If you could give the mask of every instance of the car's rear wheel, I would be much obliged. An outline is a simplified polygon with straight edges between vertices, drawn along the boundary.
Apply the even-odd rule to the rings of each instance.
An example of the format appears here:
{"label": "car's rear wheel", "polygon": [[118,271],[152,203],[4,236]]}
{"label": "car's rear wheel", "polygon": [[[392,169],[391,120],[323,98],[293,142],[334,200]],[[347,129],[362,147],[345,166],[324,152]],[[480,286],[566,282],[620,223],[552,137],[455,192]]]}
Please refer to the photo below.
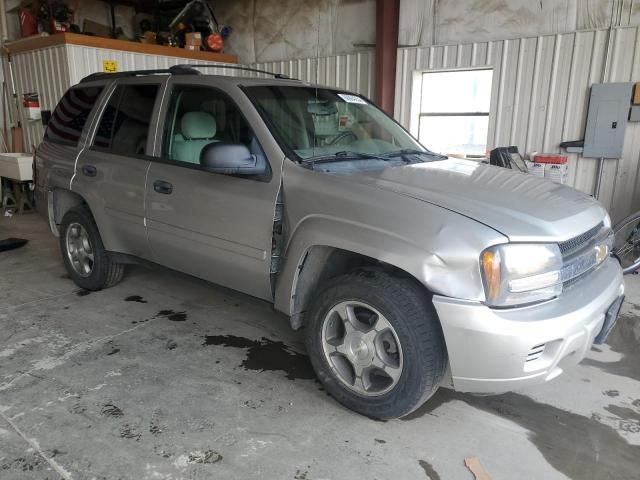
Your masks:
{"label": "car's rear wheel", "polygon": [[98,290],[112,286],[119,282],[122,278],[124,273],[124,265],[113,262],[108,256],[105,250],[97,227],[89,209],[81,205],[70,210],[64,215],[60,227],[60,245],[65,266],[73,281],[80,287],[90,290]]}
{"label": "car's rear wheel", "polygon": [[370,417],[384,419],[401,417],[415,410],[435,392],[444,374],[446,363],[446,351],[440,325],[428,294],[416,281],[410,278],[393,276],[381,269],[357,271],[331,280],[314,301],[306,325],[306,342],[312,363],[320,380],[330,394],[347,407]]}

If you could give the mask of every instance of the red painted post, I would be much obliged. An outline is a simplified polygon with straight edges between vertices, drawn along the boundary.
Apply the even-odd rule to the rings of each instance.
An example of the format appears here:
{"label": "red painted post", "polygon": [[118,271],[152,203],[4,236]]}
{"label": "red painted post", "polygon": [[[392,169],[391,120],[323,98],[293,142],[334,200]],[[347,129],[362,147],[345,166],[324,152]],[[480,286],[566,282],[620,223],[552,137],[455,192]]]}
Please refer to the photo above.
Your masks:
{"label": "red painted post", "polygon": [[375,62],[375,81],[374,100],[382,109],[390,115],[394,113],[395,86],[399,23],[399,14],[400,0],[376,0],[376,39]]}

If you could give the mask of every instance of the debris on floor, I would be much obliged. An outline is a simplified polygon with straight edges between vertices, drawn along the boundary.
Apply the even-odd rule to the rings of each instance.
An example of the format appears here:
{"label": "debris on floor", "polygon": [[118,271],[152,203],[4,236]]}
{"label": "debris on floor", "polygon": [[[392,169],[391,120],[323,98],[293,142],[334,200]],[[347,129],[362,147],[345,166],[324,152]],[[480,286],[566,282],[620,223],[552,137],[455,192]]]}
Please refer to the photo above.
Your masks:
{"label": "debris on floor", "polygon": [[473,474],[476,480],[491,480],[491,477],[485,468],[477,457],[467,457],[464,461],[466,466]]}

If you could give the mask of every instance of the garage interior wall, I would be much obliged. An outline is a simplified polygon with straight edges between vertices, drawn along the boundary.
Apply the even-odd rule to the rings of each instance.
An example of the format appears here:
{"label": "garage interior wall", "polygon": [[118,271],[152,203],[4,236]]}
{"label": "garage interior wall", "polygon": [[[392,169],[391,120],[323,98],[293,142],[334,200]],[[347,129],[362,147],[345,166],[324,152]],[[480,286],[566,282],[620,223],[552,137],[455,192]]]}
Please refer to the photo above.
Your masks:
{"label": "garage interior wall", "polygon": [[[410,127],[412,122],[412,93],[415,72],[480,67],[493,67],[492,101],[488,139],[488,147],[516,145],[523,154],[534,152],[559,152],[559,143],[566,140],[578,140],[584,138],[590,86],[601,81],[606,57],[608,30],[591,30],[572,33],[476,43],[399,49],[397,70],[395,116],[403,125]],[[640,208],[640,123],[627,124],[623,156],[621,160],[605,160],[600,193],[600,199],[609,210],[615,221]],[[621,27],[613,29],[609,68],[604,82],[627,82],[640,80],[640,40],[638,27]],[[580,190],[593,194],[597,172],[597,160],[584,158],[572,153],[569,157],[569,184]]]}
{"label": "garage interior wall", "polygon": [[[121,70],[152,69],[165,69],[171,66],[186,62],[185,58],[153,55],[68,44],[50,47],[39,50],[19,53],[12,55],[12,61],[16,90],[20,99],[23,93],[38,92],[41,108],[45,110],[53,110],[68,88],[89,74],[102,71],[102,60],[115,60]],[[25,118],[23,109],[19,109],[24,137],[25,151],[29,152],[41,142],[44,132],[41,121],[30,121]],[[226,69],[222,66],[215,69],[207,69],[208,73],[227,75],[238,75],[236,70]],[[217,63],[197,60],[187,60],[191,64],[202,64],[217,65]],[[7,69],[5,56],[2,63],[3,69]]]}
{"label": "garage interior wall", "polygon": [[[543,0],[539,2],[520,0],[471,0],[462,6],[453,0],[401,0],[401,10],[395,112],[396,118],[407,127],[411,127],[411,95],[416,71],[490,66],[494,71],[491,117],[488,144],[494,146],[514,144],[524,153],[535,151],[557,152],[559,141],[582,139],[584,130],[590,85],[600,81],[603,73],[609,25],[623,25],[613,30],[607,81],[640,81],[640,53],[638,27],[640,20],[640,0]],[[373,52],[369,45],[375,41],[375,0],[316,0],[309,2],[262,0],[220,0],[215,7],[221,22],[235,27],[226,51],[240,55],[240,62],[305,80],[347,88],[371,97],[373,93]],[[43,108],[52,108],[68,84],[101,67],[97,60],[104,52],[69,53],[52,50],[37,53],[41,58],[23,58],[20,68],[31,73],[41,87],[18,86],[20,91],[42,91]],[[640,207],[640,124],[630,122],[626,132],[624,154],[620,161],[606,160],[600,198],[616,219]],[[587,193],[594,192],[597,161],[570,155],[570,184]],[[121,68],[155,68],[160,60],[140,57],[120,59]],[[70,62],[70,78],[51,78],[51,67],[62,56]],[[86,17],[98,20],[104,10],[105,2],[82,2]],[[28,147],[38,140],[38,131],[24,141]]]}
{"label": "garage interior wall", "polygon": [[563,33],[604,28],[612,26],[640,25],[640,2],[636,0],[504,0],[400,0],[400,21],[399,44],[403,46],[425,46],[467,43]]}
{"label": "garage interior wall", "polygon": [[251,63],[319,56],[323,57],[339,54],[350,53],[372,46],[375,41],[375,0],[223,0],[215,2],[216,15],[221,23],[233,26],[233,33],[226,42],[225,47],[229,52],[238,56],[240,63]]}

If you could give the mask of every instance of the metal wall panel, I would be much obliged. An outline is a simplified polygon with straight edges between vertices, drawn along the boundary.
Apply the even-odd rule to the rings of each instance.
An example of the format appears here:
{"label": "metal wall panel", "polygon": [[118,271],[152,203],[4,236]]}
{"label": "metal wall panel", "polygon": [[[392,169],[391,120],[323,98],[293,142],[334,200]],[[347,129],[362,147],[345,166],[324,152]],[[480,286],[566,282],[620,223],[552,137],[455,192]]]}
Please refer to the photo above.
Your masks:
{"label": "metal wall panel", "polygon": [[[103,71],[102,60],[115,60],[118,64],[118,71],[152,69],[164,69],[178,64],[215,65],[219,63],[178,57],[151,55],[147,54],[97,48],[92,48],[76,45],[66,45],[69,68],[69,77],[72,85],[79,82],[82,78],[92,73]],[[208,73],[227,75],[238,75],[237,70],[221,68],[207,69]]]}
{"label": "metal wall panel", "polygon": [[[494,70],[488,146],[517,145],[521,152],[560,152],[558,145],[561,141],[582,139],[584,135],[590,85],[602,81],[607,45],[608,29],[460,45],[447,45],[398,49],[395,116],[404,126],[412,126],[412,96],[416,72],[459,68],[490,67]],[[600,199],[610,211],[615,221],[640,208],[640,123],[628,123],[623,156],[620,160],[605,160]],[[609,68],[604,82],[627,82],[640,80],[640,35],[638,26],[613,29]],[[594,192],[598,161],[573,154],[569,156],[569,184],[590,194]]]}
{"label": "metal wall panel", "polygon": [[[160,69],[183,63],[198,65],[209,64],[216,65],[218,63],[174,57],[149,55],[145,54],[72,45],[61,45],[43,49],[15,54],[11,56],[17,93],[21,104],[23,93],[38,92],[40,100],[42,110],[53,110],[67,89],[89,74],[102,71],[102,60],[117,60],[119,71],[146,69]],[[29,151],[41,141],[44,129],[40,121],[29,121],[24,118],[21,106],[19,111],[24,132],[25,150]],[[237,70],[222,67],[208,70],[206,72],[225,75],[239,75]],[[5,71],[7,71],[5,57]]]}
{"label": "metal wall panel", "polygon": [[[49,48],[31,52],[20,53],[12,55],[12,65],[16,90],[20,106],[18,111],[23,129],[25,150],[30,151],[39,144],[43,134],[43,129],[41,121],[32,121],[24,119],[22,104],[23,93],[35,92],[39,94],[40,105],[43,110],[52,110],[69,86],[69,74],[64,66],[67,62],[66,52],[63,45]],[[8,72],[7,61],[5,56],[3,60],[5,72]]]}
{"label": "metal wall panel", "polygon": [[[347,89],[361,94],[370,98],[373,94],[373,77],[374,53],[370,50],[356,53],[322,57],[262,63],[258,63],[250,66],[259,69],[276,73],[283,73],[303,81]],[[258,77],[266,77],[262,74],[254,74]]]}
{"label": "metal wall panel", "polygon": [[[516,144],[524,154],[534,151],[558,152],[559,141],[583,138],[587,111],[590,85],[601,81],[607,46],[608,30],[594,30],[562,34],[468,44],[407,48],[399,48],[396,78],[395,117],[405,126],[412,127],[412,94],[416,72],[430,70],[483,67],[493,68],[494,76],[488,146]],[[43,108],[51,109],[66,89],[86,75],[102,69],[102,60],[111,59],[118,61],[120,70],[165,68],[186,61],[177,57],[164,57],[68,45],[13,56],[18,93],[39,91]],[[276,73],[284,73],[301,80],[345,88],[372,98],[374,86],[374,52],[370,50],[359,53],[254,64],[250,66]],[[630,123],[627,128],[623,157],[619,161],[607,160],[604,167],[600,198],[616,220],[640,207],[640,123]],[[621,27],[613,30],[610,60],[605,81],[627,82],[640,80],[640,27]],[[594,191],[598,160],[584,158],[569,154],[569,184],[590,194]],[[43,133],[38,121],[25,123],[25,145],[37,144]],[[265,76],[260,74],[247,74],[222,67],[208,72],[232,75]]]}

